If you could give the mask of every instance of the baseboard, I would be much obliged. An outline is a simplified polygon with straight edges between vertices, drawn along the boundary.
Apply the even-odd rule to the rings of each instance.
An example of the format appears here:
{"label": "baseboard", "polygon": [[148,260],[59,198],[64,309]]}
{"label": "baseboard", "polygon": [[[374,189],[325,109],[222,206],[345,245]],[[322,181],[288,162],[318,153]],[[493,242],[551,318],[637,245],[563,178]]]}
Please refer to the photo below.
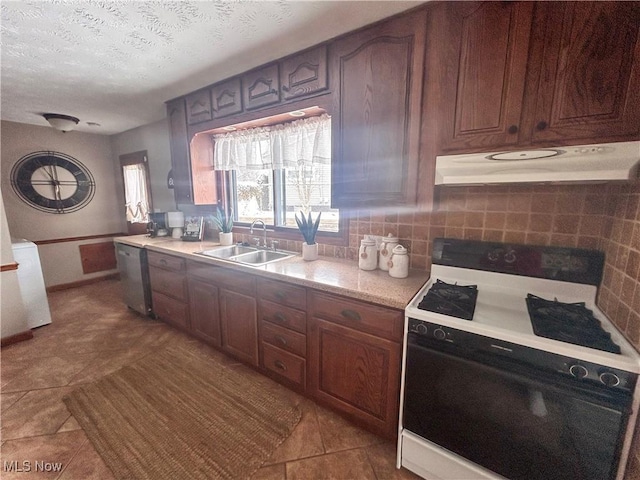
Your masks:
{"label": "baseboard", "polygon": [[3,338],[0,341],[0,347],[4,347],[9,345],[28,340],[33,338],[33,331],[29,330],[20,333]]}
{"label": "baseboard", "polygon": [[109,274],[107,275],[79,281],[63,284],[51,286],[46,288],[47,293],[69,289],[95,283],[106,280],[115,279],[120,279],[120,274],[116,272],[116,273]]}

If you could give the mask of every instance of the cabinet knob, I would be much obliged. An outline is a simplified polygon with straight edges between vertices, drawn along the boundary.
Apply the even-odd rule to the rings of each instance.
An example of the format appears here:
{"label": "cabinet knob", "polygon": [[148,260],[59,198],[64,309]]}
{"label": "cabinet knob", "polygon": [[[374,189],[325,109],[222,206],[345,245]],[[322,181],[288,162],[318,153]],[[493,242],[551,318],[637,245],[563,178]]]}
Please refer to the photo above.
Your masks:
{"label": "cabinet knob", "polygon": [[286,346],[287,344],[287,340],[283,337],[279,335],[276,335],[274,338],[275,340],[283,346]]}
{"label": "cabinet knob", "polygon": [[280,291],[276,291],[274,294],[274,295],[278,300],[282,301],[286,298],[286,294],[284,292]]}
{"label": "cabinet knob", "polygon": [[286,320],[286,319],[285,315],[279,312],[278,312],[273,315],[273,319],[278,322],[280,323],[284,323]]}
{"label": "cabinet knob", "polygon": [[547,128],[548,125],[546,121],[541,121],[536,125],[536,129],[539,131],[541,131]]}
{"label": "cabinet knob", "polygon": [[514,134],[518,132],[518,126],[516,125],[511,125],[508,129],[508,133],[510,134]]}
{"label": "cabinet knob", "polygon": [[286,365],[281,361],[280,360],[276,360],[274,363],[274,364],[277,368],[281,370],[286,371],[287,369]]}

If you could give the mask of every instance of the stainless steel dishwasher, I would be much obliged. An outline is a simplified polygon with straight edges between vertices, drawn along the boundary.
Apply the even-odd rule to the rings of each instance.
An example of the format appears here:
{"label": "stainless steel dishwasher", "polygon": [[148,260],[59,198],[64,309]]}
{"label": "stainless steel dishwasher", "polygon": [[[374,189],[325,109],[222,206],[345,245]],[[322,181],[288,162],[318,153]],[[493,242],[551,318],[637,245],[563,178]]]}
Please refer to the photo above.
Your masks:
{"label": "stainless steel dishwasher", "polygon": [[117,261],[123,292],[124,301],[127,306],[145,316],[151,315],[151,298],[147,259],[147,253],[145,249],[119,243],[116,243]]}

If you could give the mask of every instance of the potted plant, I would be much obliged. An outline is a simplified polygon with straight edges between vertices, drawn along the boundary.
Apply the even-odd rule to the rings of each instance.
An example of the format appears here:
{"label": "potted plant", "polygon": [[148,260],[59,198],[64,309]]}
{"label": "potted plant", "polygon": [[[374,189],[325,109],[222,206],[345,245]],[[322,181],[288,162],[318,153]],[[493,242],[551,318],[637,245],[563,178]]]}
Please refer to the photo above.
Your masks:
{"label": "potted plant", "polygon": [[213,221],[219,231],[219,237],[221,245],[233,245],[233,236],[232,232],[233,226],[233,209],[229,209],[228,216],[218,205],[216,213],[213,217]]}
{"label": "potted plant", "polygon": [[321,217],[321,211],[314,222],[310,212],[307,219],[302,211],[300,211],[301,219],[298,218],[297,214],[294,216],[299,229],[304,237],[305,241],[302,246],[302,253],[303,259],[309,261],[318,259],[318,245],[315,240]]}

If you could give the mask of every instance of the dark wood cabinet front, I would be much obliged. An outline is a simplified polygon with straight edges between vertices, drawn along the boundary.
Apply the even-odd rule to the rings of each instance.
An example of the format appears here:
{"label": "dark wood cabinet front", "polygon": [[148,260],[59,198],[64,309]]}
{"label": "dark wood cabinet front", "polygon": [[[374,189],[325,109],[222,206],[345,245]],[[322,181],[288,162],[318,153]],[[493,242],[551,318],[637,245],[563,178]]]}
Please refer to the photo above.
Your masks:
{"label": "dark wood cabinet front", "polygon": [[170,142],[171,160],[174,184],[174,195],[176,203],[191,204],[193,200],[191,177],[191,168],[189,142],[187,131],[186,108],[185,99],[181,98],[167,103],[167,111],[170,133]]}
{"label": "dark wood cabinet front", "polygon": [[280,81],[282,96],[282,100],[289,100],[322,92],[328,88],[327,53],[327,45],[320,46],[303,52],[299,54],[285,59],[281,61],[280,72]]}
{"label": "dark wood cabinet front", "polygon": [[190,324],[192,334],[209,344],[217,347],[221,346],[222,342],[219,307],[218,288],[214,285],[189,277],[188,284],[190,304]]}
{"label": "dark wood cabinet front", "polygon": [[192,93],[186,97],[187,117],[187,123],[190,125],[213,119],[212,118],[212,114],[210,90],[207,89]]}
{"label": "dark wood cabinet front", "polygon": [[250,295],[221,288],[219,293],[220,307],[220,317],[222,329],[222,349],[246,363],[256,366],[258,365],[258,341],[257,308],[255,294]]}
{"label": "dark wood cabinet front", "polygon": [[240,77],[236,77],[215,85],[211,89],[211,96],[213,107],[213,118],[221,118],[229,115],[241,113],[243,109],[242,104],[242,99],[241,82]]}
{"label": "dark wood cabinet front", "polygon": [[277,62],[246,73],[242,77],[242,89],[244,106],[246,110],[252,110],[280,102],[279,70]]}
{"label": "dark wood cabinet front", "polygon": [[425,27],[426,16],[424,10],[410,15],[391,20],[336,41],[331,58],[331,82],[338,100],[338,111],[333,112],[334,140],[332,166],[332,207],[412,204],[416,201],[420,119],[424,63]]}
{"label": "dark wood cabinet front", "polygon": [[155,316],[183,330],[190,330],[190,321],[188,303],[189,294],[187,284],[185,261],[181,258],[156,252],[148,252],[149,277],[152,299],[152,310]]}

